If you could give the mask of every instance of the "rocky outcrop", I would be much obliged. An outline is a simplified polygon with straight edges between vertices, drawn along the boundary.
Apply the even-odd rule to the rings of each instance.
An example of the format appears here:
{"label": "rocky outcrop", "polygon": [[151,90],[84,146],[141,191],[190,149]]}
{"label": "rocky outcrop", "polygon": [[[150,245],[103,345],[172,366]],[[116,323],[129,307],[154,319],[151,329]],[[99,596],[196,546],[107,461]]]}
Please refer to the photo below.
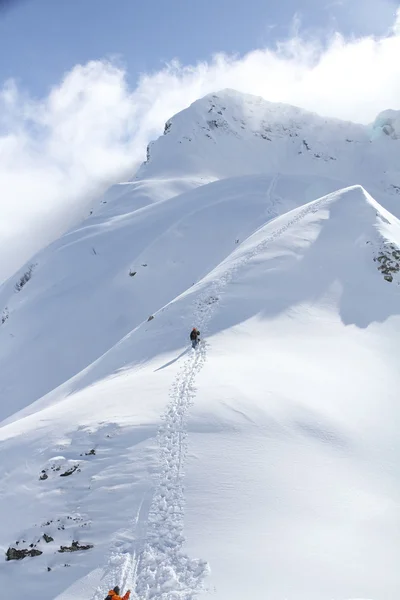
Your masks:
{"label": "rocky outcrop", "polygon": [[18,549],[10,547],[6,553],[6,561],[17,560],[21,560],[27,557],[31,557],[38,556],[42,554],[42,552],[36,548],[26,549]]}
{"label": "rocky outcrop", "polygon": [[386,282],[392,282],[394,274],[399,272],[400,268],[400,251],[394,244],[389,244],[384,246],[374,258],[375,262],[379,263],[378,269],[382,274]]}
{"label": "rocky outcrop", "polygon": [[77,542],[78,541],[73,541],[71,545],[72,546],[60,546],[60,549],[57,551],[60,553],[70,552],[74,552],[92,549],[94,545],[90,544],[82,545]]}
{"label": "rocky outcrop", "polygon": [[78,465],[74,465],[74,466],[68,469],[64,472],[60,474],[60,477],[66,477],[71,475],[76,471],[80,472],[79,465],[78,463]]}

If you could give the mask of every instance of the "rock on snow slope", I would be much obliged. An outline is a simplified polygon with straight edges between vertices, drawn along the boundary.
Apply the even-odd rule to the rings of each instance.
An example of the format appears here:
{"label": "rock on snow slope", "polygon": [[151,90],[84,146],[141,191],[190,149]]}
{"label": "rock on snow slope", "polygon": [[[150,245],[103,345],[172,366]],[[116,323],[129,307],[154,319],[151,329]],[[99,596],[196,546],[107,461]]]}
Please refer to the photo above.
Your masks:
{"label": "rock on snow slope", "polygon": [[[0,581],[17,598],[52,599],[103,598],[111,584],[127,585],[139,599],[190,600],[209,592],[219,600],[268,600],[395,599],[400,589],[397,565],[400,516],[399,508],[398,373],[400,229],[397,204],[400,189],[399,142],[380,117],[371,128],[324,119],[297,109],[226,91],[200,100],[166,124],[166,134],[149,147],[149,158],[133,181],[111,189],[85,223],[44,250],[0,289],[0,392],[1,547],[41,551],[39,556],[0,563]],[[188,349],[187,336],[191,326],[198,325],[205,335],[197,352]],[[58,552],[74,542],[94,548],[72,552]]]}

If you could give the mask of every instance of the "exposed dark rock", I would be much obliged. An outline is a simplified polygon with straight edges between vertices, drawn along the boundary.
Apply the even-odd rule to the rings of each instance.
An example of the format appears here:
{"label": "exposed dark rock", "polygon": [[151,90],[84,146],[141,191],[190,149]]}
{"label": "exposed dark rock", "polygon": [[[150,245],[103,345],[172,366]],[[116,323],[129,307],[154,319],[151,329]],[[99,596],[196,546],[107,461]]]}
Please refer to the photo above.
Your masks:
{"label": "exposed dark rock", "polygon": [[150,315],[147,321],[149,322],[150,321],[154,319],[154,316],[152,315]]}
{"label": "exposed dark rock", "polygon": [[43,534],[43,538],[47,544],[48,543],[55,541],[54,540],[54,538],[45,533]]}
{"label": "exposed dark rock", "polygon": [[388,244],[381,248],[379,253],[375,258],[374,256],[374,261],[379,263],[378,269],[384,277],[385,281],[389,282],[393,282],[393,274],[400,272],[400,263],[397,261],[400,261],[400,250],[392,244]]}
{"label": "exposed dark rock", "polygon": [[93,546],[92,544],[80,545],[78,541],[73,541],[71,545],[72,546],[60,546],[60,548],[58,551],[59,553],[72,552],[80,551],[84,550],[88,550],[94,547]]}
{"label": "exposed dark rock", "polygon": [[45,470],[42,470],[42,471],[39,478],[40,480],[44,480],[48,479],[48,476]]}
{"label": "exposed dark rock", "polygon": [[36,266],[37,265],[34,264],[30,265],[27,271],[20,277],[19,281],[15,284],[14,288],[16,292],[20,292],[27,282],[31,279],[33,271]]}
{"label": "exposed dark rock", "polygon": [[2,325],[6,322],[9,317],[9,312],[7,307],[4,308],[3,313],[1,319],[1,323]]}
{"label": "exposed dark rock", "polygon": [[29,549],[31,550],[25,549],[18,549],[10,547],[7,551],[6,555],[6,559],[7,561],[16,560],[21,560],[28,556],[32,557],[41,555],[42,553],[41,551],[35,548]]}
{"label": "exposed dark rock", "polygon": [[75,465],[63,473],[60,474],[60,477],[66,477],[71,475],[76,471],[78,470],[79,465]]}
{"label": "exposed dark rock", "polygon": [[131,271],[130,269],[129,274],[131,277],[132,277],[137,274],[137,271]]}

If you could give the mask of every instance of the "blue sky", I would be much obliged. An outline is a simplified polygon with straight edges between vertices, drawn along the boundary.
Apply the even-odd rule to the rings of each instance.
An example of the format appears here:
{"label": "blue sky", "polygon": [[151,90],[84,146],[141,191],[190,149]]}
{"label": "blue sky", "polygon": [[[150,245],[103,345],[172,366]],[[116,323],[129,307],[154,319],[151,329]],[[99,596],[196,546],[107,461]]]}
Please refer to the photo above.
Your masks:
{"label": "blue sky", "polygon": [[383,34],[392,23],[397,3],[390,0],[305,0],[298,2],[291,0],[149,0],[142,2],[137,0],[27,0],[8,0],[7,8],[0,13],[0,82],[12,77],[34,95],[42,95],[76,64],[111,57],[125,67],[129,82],[134,85],[138,74],[160,69],[164,63],[176,58],[184,64],[194,64],[200,60],[209,60],[213,53],[220,52],[243,54],[254,49],[274,45],[277,40],[287,37],[291,31],[294,15],[299,15],[303,31],[321,36],[335,29],[347,35]]}

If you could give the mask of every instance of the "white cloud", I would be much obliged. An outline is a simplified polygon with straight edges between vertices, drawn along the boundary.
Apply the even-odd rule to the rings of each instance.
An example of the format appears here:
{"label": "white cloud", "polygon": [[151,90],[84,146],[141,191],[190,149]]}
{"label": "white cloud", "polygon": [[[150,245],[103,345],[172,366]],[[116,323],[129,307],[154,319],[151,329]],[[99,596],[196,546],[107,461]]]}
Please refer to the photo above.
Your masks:
{"label": "white cloud", "polygon": [[371,37],[347,40],[337,33],[324,48],[316,41],[304,41],[298,35],[278,45],[274,50],[262,49],[241,57],[216,56],[208,63],[186,66],[175,63],[156,73],[142,76],[135,90],[128,90],[123,70],[109,63],[99,61],[77,66],[51,92],[44,100],[36,101],[23,94],[13,82],[6,83],[0,92],[0,280],[11,273],[35,251],[53,238],[87,211],[88,199],[109,183],[129,176],[144,157],[147,142],[162,132],[164,121],[204,94],[227,87],[262,96],[269,100],[292,103],[325,115],[364,122],[372,121],[377,113],[386,108],[400,108],[400,11],[389,35],[381,40]]}
{"label": "white cloud", "polygon": [[21,94],[12,82],[8,82],[0,93],[0,279],[11,273],[38,248],[48,242],[86,212],[88,198],[99,191],[110,182],[123,176],[133,168],[133,157],[135,107],[126,86],[123,72],[109,64],[93,62],[85,66],[78,66],[41,102],[36,102]]}
{"label": "white cloud", "polygon": [[400,5],[396,12],[394,25],[393,27],[393,31],[394,35],[400,36]]}

